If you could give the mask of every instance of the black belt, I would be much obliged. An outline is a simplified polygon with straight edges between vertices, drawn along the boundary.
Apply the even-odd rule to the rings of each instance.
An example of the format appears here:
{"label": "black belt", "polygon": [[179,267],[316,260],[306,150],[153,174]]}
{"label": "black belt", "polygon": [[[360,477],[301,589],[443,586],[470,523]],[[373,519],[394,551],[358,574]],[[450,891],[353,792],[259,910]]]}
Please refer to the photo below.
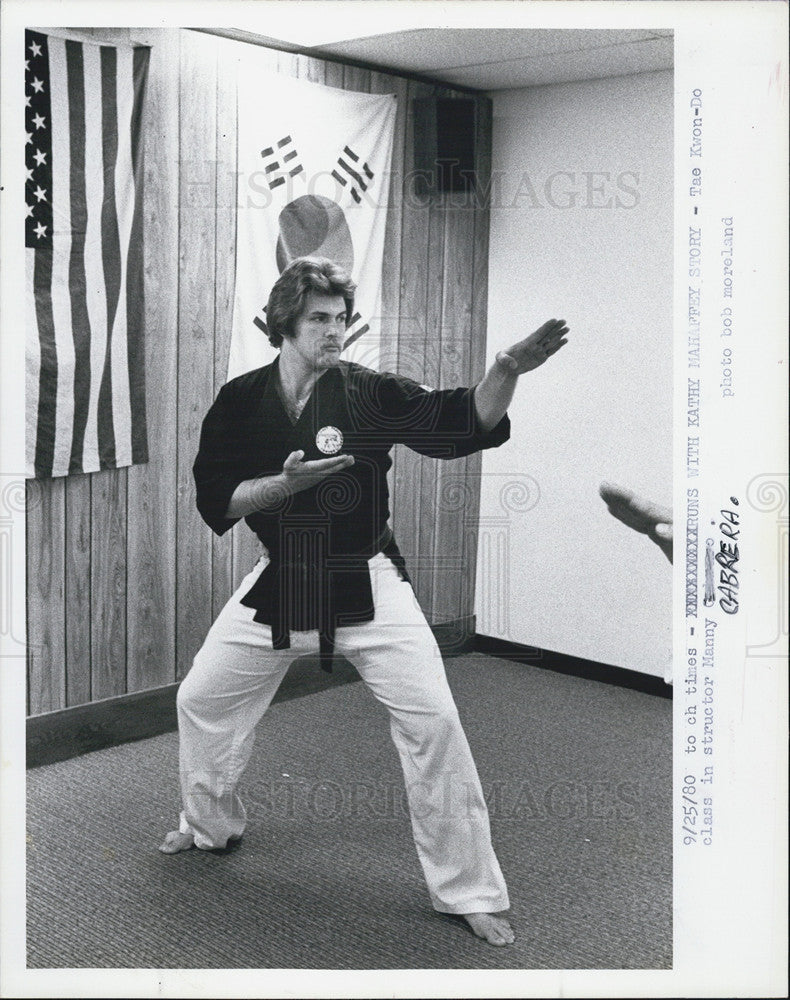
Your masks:
{"label": "black belt", "polygon": [[[271,625],[273,649],[290,649],[290,631],[310,630],[317,627],[319,634],[319,664],[327,672],[332,672],[336,628],[371,621],[375,614],[367,560],[381,551],[390,558],[404,580],[408,580],[405,563],[394,540],[392,530],[388,526],[375,542],[361,550],[338,557],[320,557],[309,564],[283,561],[278,552],[270,553],[270,562],[241,601],[245,606],[256,608],[254,620]],[[336,610],[332,583],[333,561],[337,572],[356,573],[365,593],[362,606],[350,611]],[[300,588],[300,598],[311,592],[318,613],[312,617],[310,608],[294,608],[294,588]],[[271,600],[272,586],[277,597],[275,607],[267,612],[263,606]]]}

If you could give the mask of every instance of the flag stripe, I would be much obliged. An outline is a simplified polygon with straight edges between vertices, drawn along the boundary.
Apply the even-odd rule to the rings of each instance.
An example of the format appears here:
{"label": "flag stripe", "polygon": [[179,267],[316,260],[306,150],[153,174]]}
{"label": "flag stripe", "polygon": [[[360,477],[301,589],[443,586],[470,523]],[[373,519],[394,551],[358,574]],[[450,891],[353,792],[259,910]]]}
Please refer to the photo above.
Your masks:
{"label": "flag stripe", "polygon": [[340,174],[336,170],[332,170],[332,176],[343,186],[347,186],[347,180]]}
{"label": "flag stripe", "polygon": [[102,238],[101,226],[104,185],[102,154],[102,114],[100,101],[101,89],[100,55],[97,47],[85,45],[83,51],[85,114],[85,146],[87,150],[95,150],[95,155],[85,159],[85,193],[87,208],[87,226],[85,242],[85,270],[88,314],[90,319],[91,357],[90,363],[92,375],[84,458],[84,468],[88,471],[97,471],[103,467],[103,446],[107,445],[100,426],[99,401],[108,338],[107,321],[107,296],[103,281]]}
{"label": "flag stripe", "polygon": [[285,183],[285,179],[282,175],[271,182],[269,186],[273,189]]}
{"label": "flag stripe", "polygon": [[303,171],[303,166],[299,165],[289,171],[289,176],[295,176]]}
{"label": "flag stripe", "polygon": [[99,51],[99,69],[101,92],[100,116],[102,140],[103,196],[100,205],[101,254],[103,263],[106,317],[106,338],[97,408],[97,421],[100,468],[113,468],[116,464],[115,433],[113,415],[113,386],[112,369],[113,335],[120,289],[120,244],[117,227],[114,174],[118,143],[117,124],[117,105],[115,83],[116,62],[114,49],[102,45]]}
{"label": "flag stripe", "polygon": [[27,332],[26,347],[26,477],[36,476],[35,462],[36,448],[39,382],[40,374],[40,347],[36,319],[36,308],[34,292],[34,272],[36,252],[31,248],[25,250],[26,258],[26,299],[25,320]]}
{"label": "flag stripe", "polygon": [[35,469],[37,476],[48,477],[52,475],[54,451],[58,363],[57,359],[51,296],[52,266],[52,249],[48,247],[36,250],[33,283],[41,360],[39,380]]}
{"label": "flag stripe", "polygon": [[292,141],[290,134],[277,142],[277,147],[280,149]]}
{"label": "flag stripe", "polygon": [[112,404],[116,454],[115,466],[131,465],[131,423],[128,362],[126,301],[127,262],[134,204],[134,190],[126,181],[133,176],[130,140],[131,101],[133,96],[132,77],[132,54],[130,50],[114,50],[116,60],[116,70],[113,83],[116,93],[117,121],[117,147],[114,166],[113,187],[116,206],[119,259],[119,291],[112,332]]}
{"label": "flag stripe", "polygon": [[359,161],[359,157],[347,144],[344,148],[344,151],[355,163]]}
{"label": "flag stripe", "polygon": [[146,462],[148,458],[145,400],[145,367],[143,289],[144,273],[144,241],[142,207],[143,163],[141,131],[143,95],[146,84],[149,62],[147,49],[138,47],[133,50],[132,83],[132,106],[129,124],[129,137],[132,160],[132,181],[134,188],[133,214],[129,242],[126,283],[127,315],[127,350],[130,403],[132,463]]}
{"label": "flag stripe", "polygon": [[66,84],[69,105],[70,157],[71,248],[69,262],[69,285],[71,300],[71,316],[75,361],[74,389],[75,401],[70,472],[83,472],[83,455],[91,387],[90,345],[91,332],[86,300],[86,286],[84,265],[85,237],[87,226],[87,208],[85,196],[85,132],[84,83],[82,73],[82,47],[77,43],[66,41],[65,46],[67,77]]}
{"label": "flag stripe", "polygon": [[71,244],[71,213],[69,193],[69,111],[66,84],[66,54],[63,39],[49,39],[50,79],[54,85],[51,92],[52,123],[51,134],[52,149],[53,259],[51,294],[58,364],[58,377],[53,475],[62,475],[68,473],[72,451],[75,401],[74,392],[75,356],[71,317],[71,303],[69,293],[69,259]]}

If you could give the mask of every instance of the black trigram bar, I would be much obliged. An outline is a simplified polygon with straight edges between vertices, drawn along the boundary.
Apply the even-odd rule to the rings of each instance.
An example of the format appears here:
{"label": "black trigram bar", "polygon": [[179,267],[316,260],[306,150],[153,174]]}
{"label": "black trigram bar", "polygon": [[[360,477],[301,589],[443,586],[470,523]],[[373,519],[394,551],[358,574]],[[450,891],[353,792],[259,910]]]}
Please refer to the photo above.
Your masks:
{"label": "black trigram bar", "polygon": [[287,171],[288,175],[292,177],[304,171],[297,158],[298,154],[292,143],[292,139],[289,135],[278,140],[276,144],[261,150],[261,156],[265,161],[264,172],[267,176],[268,184],[271,190],[285,183],[286,166],[292,164]]}
{"label": "black trigram bar", "polygon": [[[268,335],[268,329],[266,323],[258,315],[253,318],[253,324],[264,333]],[[268,306],[264,305],[262,311],[265,315]]]}
{"label": "black trigram bar", "polygon": [[361,188],[363,191],[367,189],[367,185],[360,174],[352,168],[339,156],[338,161],[339,167],[345,171]]}
{"label": "black trigram bar", "polygon": [[[347,186],[347,179],[344,177],[335,170],[333,170],[332,175],[343,187]],[[361,203],[361,199],[355,187],[352,186],[349,190],[351,195],[357,203]]]}
{"label": "black trigram bar", "polygon": [[[347,145],[344,149],[344,153],[356,163],[359,163],[359,156]],[[370,181],[373,179],[374,175],[366,162],[363,163],[361,168]]]}
{"label": "black trigram bar", "polygon": [[[332,171],[332,176],[344,187],[348,186],[352,197],[358,204],[362,201],[359,192],[367,190],[369,182],[373,180],[374,175],[367,163],[360,163],[360,158],[351,147],[347,145],[337,160],[337,169]],[[349,187],[347,177],[353,182]],[[346,161],[351,161],[354,165],[353,167]]]}
{"label": "black trigram bar", "polygon": [[[365,323],[357,329],[354,329],[345,339],[343,347],[345,349],[357,340],[367,332],[369,328],[369,324]],[[352,329],[357,322],[361,319],[361,315],[358,313],[354,313],[349,324],[349,329]]]}

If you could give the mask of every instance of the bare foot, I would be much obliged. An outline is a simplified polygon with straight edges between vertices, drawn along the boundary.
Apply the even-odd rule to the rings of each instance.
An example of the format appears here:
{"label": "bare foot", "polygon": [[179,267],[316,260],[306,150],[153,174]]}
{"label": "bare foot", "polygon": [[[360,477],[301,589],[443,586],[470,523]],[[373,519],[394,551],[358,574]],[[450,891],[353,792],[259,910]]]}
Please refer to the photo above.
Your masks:
{"label": "bare foot", "polygon": [[599,489],[600,495],[613,515],[629,527],[648,536],[654,543],[658,545],[671,562],[673,558],[673,515],[671,509],[640,497],[632,491],[608,482],[602,482]]}
{"label": "bare foot", "polygon": [[508,921],[492,913],[481,912],[477,913],[460,914],[469,925],[475,935],[496,946],[504,946],[514,943],[515,935]]}
{"label": "bare foot", "polygon": [[163,843],[159,846],[159,850],[163,853],[168,854],[175,854],[182,851],[188,850],[194,846],[194,840],[192,835],[188,833],[182,833],[178,831],[170,831],[165,837]]}

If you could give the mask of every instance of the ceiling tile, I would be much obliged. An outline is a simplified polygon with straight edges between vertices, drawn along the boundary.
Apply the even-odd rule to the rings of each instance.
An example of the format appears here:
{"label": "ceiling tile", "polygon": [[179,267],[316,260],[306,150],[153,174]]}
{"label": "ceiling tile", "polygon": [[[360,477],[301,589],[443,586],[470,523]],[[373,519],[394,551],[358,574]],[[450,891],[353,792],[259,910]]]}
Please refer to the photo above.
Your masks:
{"label": "ceiling tile", "polygon": [[577,29],[417,29],[355,39],[317,47],[320,51],[343,57],[394,65],[405,71],[428,73],[434,70],[510,60],[623,45],[655,37],[657,33],[649,30]]}
{"label": "ceiling tile", "polygon": [[668,69],[673,67],[673,40],[668,37],[633,43],[627,46],[590,51],[555,54],[522,61],[515,60],[503,63],[466,67],[448,71],[438,70],[431,73],[438,79],[460,86],[489,91],[619,76]]}

